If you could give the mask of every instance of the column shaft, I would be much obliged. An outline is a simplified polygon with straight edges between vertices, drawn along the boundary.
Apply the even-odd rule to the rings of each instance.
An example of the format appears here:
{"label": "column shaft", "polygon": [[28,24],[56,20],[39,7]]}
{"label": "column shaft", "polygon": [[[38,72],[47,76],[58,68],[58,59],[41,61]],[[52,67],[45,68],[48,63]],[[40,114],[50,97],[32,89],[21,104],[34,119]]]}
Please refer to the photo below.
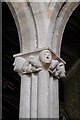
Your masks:
{"label": "column shaft", "polygon": [[43,70],[39,72],[38,77],[38,118],[49,118],[49,72],[47,70]]}
{"label": "column shaft", "polygon": [[22,75],[21,80],[21,84],[20,97],[20,112],[19,117],[22,118],[30,118],[30,93],[31,89],[30,91],[31,81],[31,77],[27,75]]}
{"label": "column shaft", "polygon": [[31,118],[37,118],[37,74],[35,73],[34,75],[32,72],[31,79],[31,83],[32,81],[31,86]]}
{"label": "column shaft", "polygon": [[59,102],[58,89],[58,80],[56,80],[52,77],[54,76],[50,76],[50,118],[59,118]]}

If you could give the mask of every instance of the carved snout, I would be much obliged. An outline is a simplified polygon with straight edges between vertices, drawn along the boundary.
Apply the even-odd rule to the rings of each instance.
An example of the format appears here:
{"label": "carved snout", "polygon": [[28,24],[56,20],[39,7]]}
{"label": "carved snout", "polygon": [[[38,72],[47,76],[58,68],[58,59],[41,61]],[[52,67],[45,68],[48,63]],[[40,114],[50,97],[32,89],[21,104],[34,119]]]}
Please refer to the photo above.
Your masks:
{"label": "carved snout", "polygon": [[54,74],[60,78],[65,77],[65,72],[66,74],[65,68],[63,63],[61,63],[63,62],[59,63],[56,69],[56,74]]}

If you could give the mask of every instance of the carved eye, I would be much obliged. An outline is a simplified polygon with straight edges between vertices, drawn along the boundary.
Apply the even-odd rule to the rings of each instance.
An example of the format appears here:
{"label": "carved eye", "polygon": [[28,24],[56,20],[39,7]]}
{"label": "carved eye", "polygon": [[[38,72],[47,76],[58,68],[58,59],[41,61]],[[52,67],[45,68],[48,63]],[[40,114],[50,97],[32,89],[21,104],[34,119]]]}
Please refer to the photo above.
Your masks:
{"label": "carved eye", "polygon": [[49,59],[49,55],[47,54],[44,55],[46,59]]}
{"label": "carved eye", "polygon": [[60,67],[65,65],[62,63],[59,64]]}

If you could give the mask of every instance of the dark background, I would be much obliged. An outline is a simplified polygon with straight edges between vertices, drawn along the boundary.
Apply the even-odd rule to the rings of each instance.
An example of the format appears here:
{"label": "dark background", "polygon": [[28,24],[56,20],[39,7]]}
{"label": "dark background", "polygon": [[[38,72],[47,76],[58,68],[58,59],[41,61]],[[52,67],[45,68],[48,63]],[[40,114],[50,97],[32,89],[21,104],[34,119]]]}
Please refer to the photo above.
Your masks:
{"label": "dark background", "polygon": [[16,26],[12,15],[6,3],[2,3],[2,83],[3,81],[2,86],[2,94],[3,92],[2,97],[2,117],[7,119],[8,118],[18,118],[19,112],[19,105],[20,83],[20,79],[17,73],[13,71],[13,67],[12,65],[14,61],[13,56],[14,54],[19,53],[20,50],[19,45],[19,40]]}

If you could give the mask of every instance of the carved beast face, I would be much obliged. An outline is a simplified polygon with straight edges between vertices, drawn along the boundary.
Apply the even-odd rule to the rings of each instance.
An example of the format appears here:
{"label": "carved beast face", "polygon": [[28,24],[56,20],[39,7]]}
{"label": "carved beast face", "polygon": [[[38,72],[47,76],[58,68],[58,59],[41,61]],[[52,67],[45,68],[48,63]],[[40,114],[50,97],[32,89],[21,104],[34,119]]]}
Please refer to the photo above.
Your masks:
{"label": "carved beast face", "polygon": [[24,64],[26,60],[24,58],[20,57],[16,57],[13,64],[14,68],[14,71],[18,72],[22,72],[22,70],[23,64]]}
{"label": "carved beast face", "polygon": [[50,51],[48,50],[43,50],[40,54],[40,59],[42,63],[46,64],[50,64],[52,59],[52,55]]}

